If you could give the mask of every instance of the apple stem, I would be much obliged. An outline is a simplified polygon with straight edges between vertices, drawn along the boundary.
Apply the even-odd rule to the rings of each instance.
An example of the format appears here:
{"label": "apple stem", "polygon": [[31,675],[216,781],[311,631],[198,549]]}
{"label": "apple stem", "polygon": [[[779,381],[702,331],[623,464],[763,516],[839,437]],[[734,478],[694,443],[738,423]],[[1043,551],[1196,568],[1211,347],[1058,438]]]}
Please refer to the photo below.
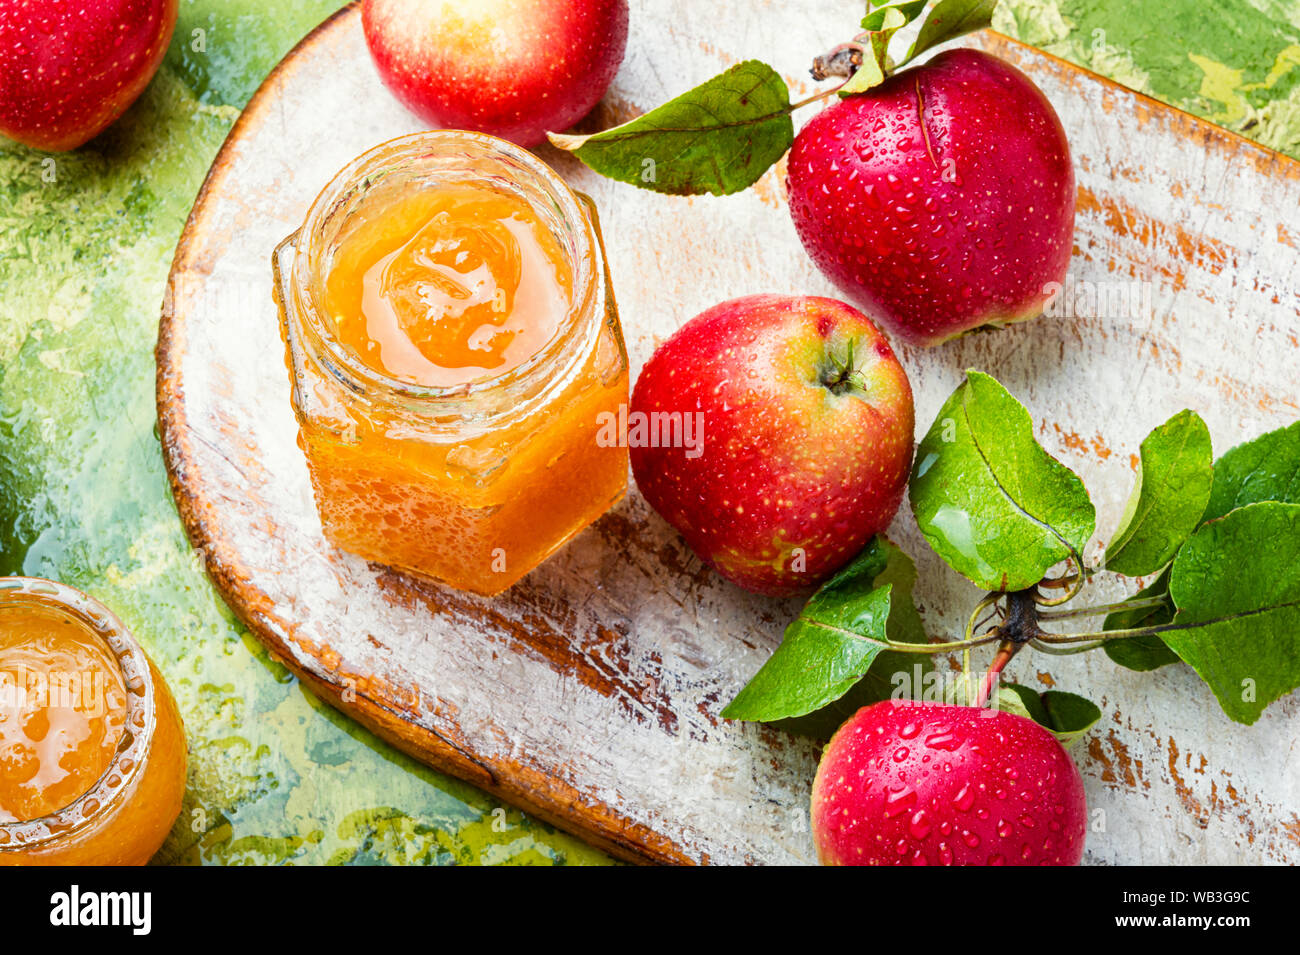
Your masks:
{"label": "apple stem", "polygon": [[877,639],[847,628],[837,627],[822,620],[801,616],[797,619],[803,620],[820,629],[861,640],[897,652],[928,654],[956,652],[995,642],[1000,638],[996,632],[983,637],[945,642],[912,643]]}
{"label": "apple stem", "polygon": [[982,681],[974,706],[981,707],[987,702],[993,687],[1003,669],[1025,644],[1042,636],[1043,632],[1038,625],[1038,614],[1037,603],[1040,598],[1036,586],[1006,594],[1006,612],[1004,622],[992,631],[1001,639],[996,655]]}
{"label": "apple stem", "polygon": [[1160,625],[1110,631],[1086,632],[1077,632],[1066,634],[1040,633],[1037,638],[1046,644],[1061,645],[1083,644],[1093,641],[1104,642],[1150,636],[1157,636],[1163,633],[1188,629],[1201,624],[1187,624],[1172,623]]}
{"label": "apple stem", "polygon": [[1096,616],[1121,611],[1160,607],[1167,603],[1165,596],[1153,596],[1155,597],[1138,598],[1107,604],[1073,608],[1060,611],[1049,611],[1039,612],[1038,620],[1062,620],[1077,617]]}
{"label": "apple stem", "polygon": [[1106,640],[1091,640],[1082,644],[1064,646],[1047,643],[1038,638],[1034,638],[1028,643],[1039,651],[1051,655],[1071,655],[1086,652],[1100,648],[1105,644]]}
{"label": "apple stem", "polygon": [[1019,651],[1024,644],[1011,640],[1005,640],[999,646],[998,650],[981,683],[980,689],[974,704],[977,708],[985,705],[991,694],[992,688],[1005,666]]}

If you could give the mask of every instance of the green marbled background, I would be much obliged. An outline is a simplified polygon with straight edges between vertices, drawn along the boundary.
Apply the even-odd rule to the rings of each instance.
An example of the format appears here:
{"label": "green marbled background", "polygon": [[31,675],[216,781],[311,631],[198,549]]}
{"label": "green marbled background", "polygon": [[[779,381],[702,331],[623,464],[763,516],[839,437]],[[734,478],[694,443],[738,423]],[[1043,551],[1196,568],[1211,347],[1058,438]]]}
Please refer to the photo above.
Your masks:
{"label": "green marbled background", "polygon": [[[111,129],[79,151],[53,158],[7,142],[0,143],[0,573],[59,578],[102,599],[124,618],[163,670],[185,716],[191,755],[187,808],[156,861],[176,863],[601,863],[604,855],[464,785],[414,763],[314,698],[237,625],[212,590],[185,539],[168,490],[155,429],[153,355],[159,306],[173,249],[203,176],[242,106],[278,58],[339,4],[326,0],[272,6],[251,0],[184,0],[176,33],[163,68],[141,100]],[[1300,4],[1286,0],[1124,2],[1120,0],[1010,0],[999,9],[996,27],[1300,158]]]}

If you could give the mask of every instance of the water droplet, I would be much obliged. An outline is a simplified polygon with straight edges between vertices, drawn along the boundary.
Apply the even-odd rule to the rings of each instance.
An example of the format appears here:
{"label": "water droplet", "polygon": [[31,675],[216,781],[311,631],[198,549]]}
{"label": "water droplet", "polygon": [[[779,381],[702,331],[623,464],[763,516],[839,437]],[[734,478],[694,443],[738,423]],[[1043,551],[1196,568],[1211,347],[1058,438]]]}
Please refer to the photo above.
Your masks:
{"label": "water droplet", "polygon": [[959,810],[964,812],[970,810],[975,800],[975,792],[969,783],[965,783],[958,792],[954,798],[953,803]]}
{"label": "water droplet", "polygon": [[914,814],[910,820],[909,831],[914,838],[918,839],[922,839],[926,838],[933,827],[926,809],[921,809]]}
{"label": "water droplet", "polygon": [[884,813],[887,818],[893,818],[910,809],[915,802],[916,796],[913,790],[905,788],[898,792],[892,793],[887,797]]}
{"label": "water droplet", "polygon": [[960,748],[961,742],[958,738],[951,730],[945,729],[941,730],[928,736],[925,740],[926,745],[932,748],[950,751]]}

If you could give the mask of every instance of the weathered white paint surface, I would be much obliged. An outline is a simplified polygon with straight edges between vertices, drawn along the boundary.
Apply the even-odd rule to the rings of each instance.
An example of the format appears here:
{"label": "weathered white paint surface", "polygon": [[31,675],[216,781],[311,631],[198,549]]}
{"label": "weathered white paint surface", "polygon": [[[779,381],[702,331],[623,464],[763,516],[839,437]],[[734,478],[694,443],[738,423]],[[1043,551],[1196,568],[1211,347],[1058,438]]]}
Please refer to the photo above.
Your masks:
{"label": "weathered white paint surface", "polygon": [[[772,651],[797,604],[749,597],[706,572],[636,494],[500,601],[481,601],[420,585],[332,550],[322,539],[295,430],[270,290],[270,250],[299,225],[315,192],[349,159],[382,140],[421,128],[379,85],[353,10],[324,31],[278,75],[248,113],[178,261],[171,334],[163,339],[163,398],[175,411],[167,448],[173,469],[193,497],[189,524],[242,613],[291,650],[294,663],[331,683],[355,678],[363,694],[437,732],[489,774],[472,776],[536,805],[540,779],[566,783],[580,807],[608,807],[623,822],[663,834],[686,857],[723,862],[813,862],[805,809],[817,752],[812,745],[759,726],[720,724],[715,714]],[[1073,278],[1082,282],[1151,281],[1151,300],[1138,314],[1049,319],[925,352],[902,349],[924,427],[968,366],[992,372],[1028,405],[1046,447],[1082,475],[1099,507],[1098,549],[1120,518],[1140,440],[1150,428],[1185,406],[1206,417],[1218,451],[1300,415],[1300,175],[1296,165],[1035,54],[1008,47],[1002,50],[1038,81],[1061,114],[1073,146],[1081,194]],[[1250,729],[1230,723],[1189,668],[1130,674],[1099,654],[1062,658],[1025,653],[1012,666],[1020,682],[1081,692],[1100,702],[1106,716],[1076,752],[1103,830],[1090,833],[1086,860],[1095,863],[1300,862],[1300,700],[1284,699]],[[774,172],[748,193],[730,198],[669,199],[599,179],[549,147],[540,153],[598,202],[635,373],[658,341],[691,316],[724,298],[761,291],[835,294],[801,252]],[[787,75],[796,96],[811,92],[804,64],[850,32],[859,3],[636,4],[628,57],[597,119],[611,123],[658,104],[741,58],[761,56]],[[893,535],[919,561],[919,600],[932,635],[953,633],[978,595],[925,548],[905,507]],[[583,831],[589,812],[550,801],[542,809]],[[1099,601],[1122,596],[1113,581],[1094,594]]]}

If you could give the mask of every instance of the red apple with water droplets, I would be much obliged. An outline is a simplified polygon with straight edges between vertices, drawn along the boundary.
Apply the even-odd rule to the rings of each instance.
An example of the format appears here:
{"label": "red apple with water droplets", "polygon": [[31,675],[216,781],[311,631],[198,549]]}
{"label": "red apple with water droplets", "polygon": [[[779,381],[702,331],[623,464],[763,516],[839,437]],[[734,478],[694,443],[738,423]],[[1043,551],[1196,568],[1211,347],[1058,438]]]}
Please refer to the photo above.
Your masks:
{"label": "red apple with water droplets", "polygon": [[811,827],[820,860],[830,865],[1077,865],[1084,851],[1086,807],[1082,778],[1075,764],[1051,733],[1031,720],[1012,713],[970,707],[889,701],[862,708],[839,728],[825,749],[813,783]]}
{"label": "red apple with water droplets", "polygon": [[47,151],[66,151],[84,144],[116,120],[144,90],[164,57],[177,17],[178,0],[0,0],[0,134]]}
{"label": "red apple with water droplets", "polygon": [[1024,74],[1002,60],[977,50],[957,49],[936,56],[926,64],[898,72],[868,92],[839,100],[816,115],[798,134],[789,157],[787,181],[792,219],[805,247],[818,266],[852,301],[910,344],[933,345],[981,326],[1018,322],[1040,315],[1054,283],[1063,282],[1072,250],[1075,188],[1068,143],[1058,117],[1043,94]]}
{"label": "red apple with water droplets", "polygon": [[479,131],[505,138],[528,148],[543,141],[548,130],[559,131],[570,127],[597,104],[620,66],[627,42],[629,13],[627,0],[365,0],[361,15],[367,43],[383,83],[411,110],[433,126]]}
{"label": "red apple with water droplets", "polygon": [[[666,340],[644,366],[631,397],[628,434],[631,464],[641,494],[680,533],[698,556],[731,581],[758,594],[787,595],[815,586],[857,554],[872,536],[888,527],[902,499],[913,451],[914,404],[907,376],[883,335],[859,310],[829,298],[755,295],[722,303],[699,314]],[[674,421],[693,423],[693,442],[663,440],[664,426]]]}

